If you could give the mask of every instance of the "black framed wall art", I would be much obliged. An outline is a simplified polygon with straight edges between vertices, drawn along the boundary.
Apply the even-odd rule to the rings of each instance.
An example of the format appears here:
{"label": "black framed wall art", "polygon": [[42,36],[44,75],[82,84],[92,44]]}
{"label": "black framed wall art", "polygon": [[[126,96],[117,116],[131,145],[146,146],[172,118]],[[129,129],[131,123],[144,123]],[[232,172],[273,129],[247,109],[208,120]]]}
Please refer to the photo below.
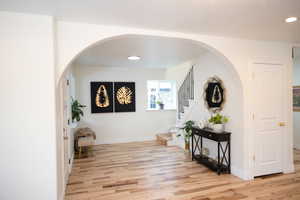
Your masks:
{"label": "black framed wall art", "polygon": [[114,104],[113,100],[113,82],[92,82],[90,83],[91,95],[91,113],[106,113],[113,112],[113,108]]}
{"label": "black framed wall art", "polygon": [[221,111],[223,108],[225,101],[225,89],[223,83],[221,79],[215,76],[216,77],[213,77],[209,78],[204,87],[204,101],[206,106],[209,111],[214,112]]}
{"label": "black framed wall art", "polygon": [[136,110],[135,90],[135,82],[115,82],[114,85],[114,103],[115,112],[135,112]]}

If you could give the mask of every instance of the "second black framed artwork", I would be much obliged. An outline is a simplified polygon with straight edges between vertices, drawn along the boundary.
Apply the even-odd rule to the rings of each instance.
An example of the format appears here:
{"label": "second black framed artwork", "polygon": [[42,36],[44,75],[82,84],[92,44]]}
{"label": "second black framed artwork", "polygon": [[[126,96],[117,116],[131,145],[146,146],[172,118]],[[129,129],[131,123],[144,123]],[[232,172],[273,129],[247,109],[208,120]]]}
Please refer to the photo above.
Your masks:
{"label": "second black framed artwork", "polygon": [[134,112],[136,111],[135,92],[135,83],[133,82],[115,82],[114,85],[114,98],[115,112]]}
{"label": "second black framed artwork", "polygon": [[100,113],[121,112],[136,112],[135,87],[135,82],[90,82],[91,94],[91,113]]}

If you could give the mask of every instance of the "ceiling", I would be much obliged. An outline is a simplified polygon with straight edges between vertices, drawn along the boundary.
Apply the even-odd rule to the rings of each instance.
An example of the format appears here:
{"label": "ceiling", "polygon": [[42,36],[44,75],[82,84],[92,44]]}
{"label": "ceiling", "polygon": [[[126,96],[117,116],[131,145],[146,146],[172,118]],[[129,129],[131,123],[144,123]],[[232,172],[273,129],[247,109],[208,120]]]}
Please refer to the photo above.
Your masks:
{"label": "ceiling", "polygon": [[289,24],[284,23],[284,19],[290,16],[300,17],[300,0],[150,0],[146,1],[140,0],[110,0],[106,1],[102,0],[86,0],[82,1],[66,0],[0,0],[0,10],[14,11],[41,14],[52,15],[61,20],[99,24],[128,26],[140,28],[167,30],[191,33],[196,33],[232,37],[251,39],[270,40],[296,42],[300,42],[300,22]]}
{"label": "ceiling", "polygon": [[[149,36],[128,36],[103,42],[86,50],[74,60],[74,64],[79,65],[113,67],[135,67],[158,68],[166,68],[178,65],[178,64],[195,59],[201,56],[206,50],[194,42],[189,40],[168,38]],[[137,61],[127,60],[128,56],[138,56],[142,58]]]}

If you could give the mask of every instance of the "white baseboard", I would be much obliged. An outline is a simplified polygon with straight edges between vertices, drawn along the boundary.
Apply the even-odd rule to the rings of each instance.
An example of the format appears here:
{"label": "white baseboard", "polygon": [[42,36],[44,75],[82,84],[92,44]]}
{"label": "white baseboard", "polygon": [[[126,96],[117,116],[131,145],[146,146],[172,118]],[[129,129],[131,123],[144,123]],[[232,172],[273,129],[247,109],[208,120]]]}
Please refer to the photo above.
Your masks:
{"label": "white baseboard", "polygon": [[285,174],[294,173],[295,171],[294,165],[292,165],[287,167],[283,170],[284,175]]}
{"label": "white baseboard", "polygon": [[110,140],[103,140],[99,142],[100,141],[96,141],[96,145],[104,144],[108,144],[123,143],[136,142],[151,141],[156,140],[156,136],[142,136],[144,137],[134,138],[126,138],[118,139],[118,138]]}
{"label": "white baseboard", "polygon": [[231,174],[240,178],[244,180],[251,180],[254,178],[250,176],[250,173],[248,173],[244,170],[236,167],[235,166],[231,166]]}

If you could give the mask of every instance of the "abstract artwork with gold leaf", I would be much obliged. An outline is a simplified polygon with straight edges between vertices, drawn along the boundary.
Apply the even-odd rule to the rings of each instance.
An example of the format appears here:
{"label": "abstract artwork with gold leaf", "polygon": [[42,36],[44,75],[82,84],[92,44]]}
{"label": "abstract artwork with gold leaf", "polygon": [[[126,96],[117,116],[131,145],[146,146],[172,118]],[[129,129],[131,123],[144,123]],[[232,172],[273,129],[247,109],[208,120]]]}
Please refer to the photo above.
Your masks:
{"label": "abstract artwork with gold leaf", "polygon": [[135,83],[133,82],[115,82],[114,85],[114,104],[115,112],[135,112],[136,108],[135,95]]}
{"label": "abstract artwork with gold leaf", "polygon": [[90,83],[91,93],[91,112],[94,113],[104,113],[113,112],[113,104],[114,106],[113,97],[113,82],[92,82]]}

